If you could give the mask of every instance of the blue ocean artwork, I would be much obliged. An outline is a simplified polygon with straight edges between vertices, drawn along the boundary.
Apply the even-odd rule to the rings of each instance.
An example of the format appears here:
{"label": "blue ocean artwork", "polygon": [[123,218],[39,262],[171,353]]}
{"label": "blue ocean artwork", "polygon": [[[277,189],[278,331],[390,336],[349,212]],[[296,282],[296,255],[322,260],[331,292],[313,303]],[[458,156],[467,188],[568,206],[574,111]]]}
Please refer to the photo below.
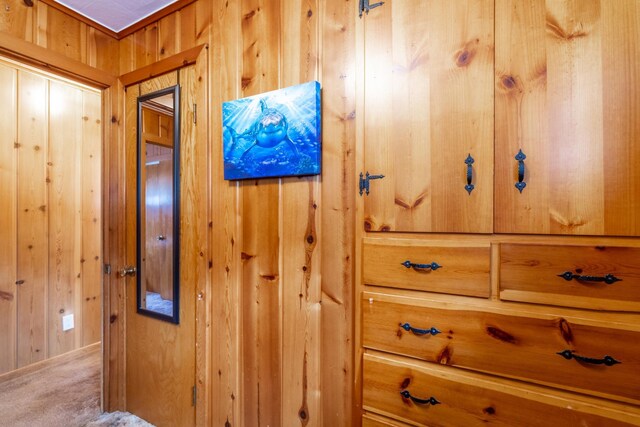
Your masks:
{"label": "blue ocean artwork", "polygon": [[321,150],[321,116],[320,83],[316,81],[309,82],[258,95],[223,103],[222,109],[223,131],[224,179],[229,180],[289,176],[316,175],[320,173]]}

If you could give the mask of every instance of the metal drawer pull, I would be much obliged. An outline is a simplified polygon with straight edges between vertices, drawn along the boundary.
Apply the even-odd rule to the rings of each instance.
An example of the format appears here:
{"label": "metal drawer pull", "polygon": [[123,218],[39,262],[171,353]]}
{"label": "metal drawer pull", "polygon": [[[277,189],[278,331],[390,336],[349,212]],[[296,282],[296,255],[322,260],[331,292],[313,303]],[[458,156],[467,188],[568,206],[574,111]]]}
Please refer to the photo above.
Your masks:
{"label": "metal drawer pull", "polygon": [[597,282],[603,282],[607,284],[612,284],[618,281],[623,281],[612,274],[607,274],[603,276],[592,276],[575,274],[569,271],[563,273],[556,276],[561,277],[567,281],[570,281],[574,279],[578,281]]}
{"label": "metal drawer pull", "polygon": [[578,355],[574,354],[574,351],[568,349],[561,352],[555,353],[561,356],[568,360],[574,359],[577,361],[592,364],[601,365],[612,366],[616,364],[620,364],[621,362],[606,354],[602,359],[597,359]]}
{"label": "metal drawer pull", "polygon": [[515,158],[518,162],[518,182],[514,186],[519,190],[520,194],[527,185],[524,181],[525,167],[524,160],[526,159],[526,155],[520,149]]}
{"label": "metal drawer pull", "polygon": [[406,399],[410,399],[412,401],[417,404],[424,405],[436,405],[441,403],[434,397],[433,396],[427,399],[422,399],[412,396],[410,392],[408,390],[404,390],[400,392],[401,396]]}
{"label": "metal drawer pull", "polygon": [[432,270],[434,271],[442,267],[442,266],[435,262],[429,263],[431,264],[426,264],[412,263],[411,261],[407,260],[406,262],[400,263],[407,268],[412,268],[415,270],[421,270],[419,269],[428,270]]}
{"label": "metal drawer pull", "polygon": [[464,189],[468,192],[469,196],[475,187],[472,183],[473,177],[473,170],[472,165],[474,162],[474,160],[469,153],[467,158],[465,159],[465,163],[467,166],[467,184]]}
{"label": "metal drawer pull", "polygon": [[437,329],[438,328],[432,327],[429,329],[421,329],[412,327],[409,323],[403,323],[405,324],[400,324],[400,327],[409,332],[411,332],[415,335],[416,335],[420,336],[429,334],[434,336],[442,332]]}

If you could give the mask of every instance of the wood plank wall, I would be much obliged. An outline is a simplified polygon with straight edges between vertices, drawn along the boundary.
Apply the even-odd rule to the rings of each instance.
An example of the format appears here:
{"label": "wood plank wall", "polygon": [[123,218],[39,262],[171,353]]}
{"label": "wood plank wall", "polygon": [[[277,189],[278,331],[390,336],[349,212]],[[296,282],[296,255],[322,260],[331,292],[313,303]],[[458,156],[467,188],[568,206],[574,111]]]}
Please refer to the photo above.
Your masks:
{"label": "wood plank wall", "polygon": [[0,32],[9,34],[17,38],[51,50],[63,56],[111,73],[118,76],[119,58],[119,45],[116,39],[65,14],[56,9],[36,0],[33,7],[26,6],[23,0],[3,0],[0,9]]}
{"label": "wood plank wall", "polygon": [[[210,273],[206,290],[211,347],[205,351],[210,376],[198,380],[210,384],[203,391],[207,419],[197,421],[211,425],[351,425],[353,382],[353,313],[355,174],[353,153],[355,142],[355,28],[357,4],[354,0],[236,0],[200,0],[118,41],[37,1],[31,9],[20,0],[4,0],[7,7],[0,11],[0,31],[119,76],[203,43],[208,43],[210,217]],[[322,177],[277,179],[240,183],[223,181],[221,135],[221,102],[303,82],[319,79],[323,87],[323,168]],[[103,92],[103,106],[112,123],[104,128],[104,156],[116,160],[122,156],[123,88],[119,85]],[[121,221],[119,208],[124,196],[105,182],[104,204],[108,207],[104,224]],[[115,407],[122,406],[123,384],[112,384],[105,399]],[[124,348],[112,344],[104,372],[121,369],[117,361]],[[123,323],[117,320],[124,307],[103,315],[115,332],[123,333]],[[117,249],[119,238],[105,225],[104,238]],[[118,301],[122,290],[116,283],[105,297]],[[105,261],[118,264],[118,253],[105,253]],[[2,163],[12,162],[14,158],[2,156]]]}
{"label": "wood plank wall", "polygon": [[[120,41],[120,73],[128,72],[203,43],[209,43],[209,79],[211,195],[210,347],[209,359],[211,374],[206,391],[207,425],[351,425],[353,378],[352,346],[353,320],[354,173],[355,107],[355,25],[357,2],[347,0],[317,1],[270,0],[214,1],[200,0]],[[318,79],[323,85],[323,172],[321,177],[256,180],[239,183],[222,180],[221,102]]]}
{"label": "wood plank wall", "polygon": [[[99,92],[55,80],[7,62],[0,62],[0,89],[8,108],[3,111],[0,138],[3,207],[0,211],[2,230],[2,248],[0,284],[0,313],[3,329],[0,341],[0,374],[100,341],[101,335],[101,273],[102,253],[101,162],[101,140],[102,124]],[[62,331],[62,316],[73,313],[75,328],[68,331]]]}

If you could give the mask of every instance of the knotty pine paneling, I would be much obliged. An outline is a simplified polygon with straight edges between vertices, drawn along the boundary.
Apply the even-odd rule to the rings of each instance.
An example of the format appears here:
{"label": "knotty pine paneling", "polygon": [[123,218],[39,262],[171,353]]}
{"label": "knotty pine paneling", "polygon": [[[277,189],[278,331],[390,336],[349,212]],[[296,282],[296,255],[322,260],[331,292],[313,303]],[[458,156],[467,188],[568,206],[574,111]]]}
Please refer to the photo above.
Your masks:
{"label": "knotty pine paneling", "polygon": [[[0,66],[0,88],[7,104],[0,124],[2,159],[0,169],[3,179],[0,188],[3,202],[2,235],[0,316],[4,325],[0,340],[0,374],[99,341],[101,336],[101,267],[102,263],[101,230],[102,225],[101,182],[102,143],[101,95],[97,92],[54,79],[4,61]],[[75,328],[69,331],[62,331],[62,316],[66,314],[74,314]]]}
{"label": "knotty pine paneling", "polygon": [[[205,421],[214,425],[351,425],[353,389],[353,301],[354,159],[352,154],[355,143],[355,26],[357,3],[345,0],[296,2],[292,0],[245,0],[236,2],[200,0],[120,41],[120,72],[128,72],[204,42],[208,43],[210,204],[210,270],[208,292],[211,347],[206,355],[209,366]],[[221,102],[260,93],[316,79],[323,83],[323,177],[291,178],[231,182],[222,180]]]}
{"label": "knotty pine paneling", "polygon": [[[83,283],[82,292],[77,294],[76,298],[81,297],[83,321],[82,335],[80,343],[82,347],[101,340],[102,332],[101,314],[102,308],[101,287],[102,271],[102,177],[102,107],[100,94],[84,91],[82,101],[83,114],[82,119],[81,171],[81,228],[82,243],[81,250],[81,266],[80,275]],[[81,337],[76,335],[76,345]]]}
{"label": "knotty pine paneling", "polygon": [[18,95],[18,142],[17,147],[18,165],[17,169],[18,187],[18,203],[17,272],[19,280],[25,281],[17,290],[18,317],[17,336],[17,367],[22,367],[47,358],[46,327],[47,312],[48,226],[48,217],[46,173],[48,142],[47,122],[49,91],[47,80],[43,77],[26,71],[18,71],[17,91]]}
{"label": "knotty pine paneling", "polygon": [[119,75],[119,44],[117,40],[106,34],[89,26],[66,14],[41,2],[36,0],[33,7],[27,7],[23,0],[4,0],[0,11],[0,32],[6,33],[18,38],[48,49],[70,59],[79,61],[115,75]]}
{"label": "knotty pine paneling", "polygon": [[15,147],[17,140],[17,96],[16,91],[17,73],[15,69],[0,64],[0,97],[3,101],[3,112],[0,116],[0,197],[3,207],[0,211],[0,322],[3,326],[0,330],[0,357],[0,373],[10,371],[16,367],[16,294],[17,266],[15,246],[17,239],[17,173],[17,151]]}

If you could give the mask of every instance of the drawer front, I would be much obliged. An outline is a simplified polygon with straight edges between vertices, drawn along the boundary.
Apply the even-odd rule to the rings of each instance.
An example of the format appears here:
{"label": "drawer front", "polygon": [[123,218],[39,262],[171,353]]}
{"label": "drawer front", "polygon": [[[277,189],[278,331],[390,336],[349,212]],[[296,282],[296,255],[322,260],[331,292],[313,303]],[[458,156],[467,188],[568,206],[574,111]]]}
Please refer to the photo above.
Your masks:
{"label": "drawer front", "polygon": [[490,293],[490,247],[489,243],[469,247],[427,246],[424,242],[417,240],[376,240],[368,239],[363,242],[363,278],[364,284],[480,297],[488,297]]}
{"label": "drawer front", "polygon": [[[623,414],[605,407],[596,409],[573,399],[566,393],[558,397],[547,390],[526,387],[514,382],[499,379],[495,381],[491,378],[454,369],[411,364],[396,359],[364,355],[363,405],[365,409],[411,422],[432,426],[484,426],[488,424],[503,426],[599,426],[627,426],[631,424],[640,424],[640,411],[636,408],[629,408],[629,413]],[[618,418],[612,420],[607,415]]]}
{"label": "drawer front", "polygon": [[[460,367],[572,389],[637,404],[640,400],[640,332],[588,325],[577,319],[568,320],[560,316],[546,315],[528,317],[526,313],[504,310],[499,314],[471,306],[445,309],[427,305],[416,306],[380,300],[369,300],[362,303],[363,321],[363,342],[365,347],[406,355],[432,362]],[[637,325],[625,326],[636,329]]]}
{"label": "drawer front", "polygon": [[382,417],[372,414],[364,414],[362,417],[362,427],[407,427],[411,425],[406,424],[399,421]]}
{"label": "drawer front", "polygon": [[640,311],[640,248],[620,247],[526,245],[519,244],[502,244],[500,248],[500,281],[501,299],[606,310],[625,311]]}

